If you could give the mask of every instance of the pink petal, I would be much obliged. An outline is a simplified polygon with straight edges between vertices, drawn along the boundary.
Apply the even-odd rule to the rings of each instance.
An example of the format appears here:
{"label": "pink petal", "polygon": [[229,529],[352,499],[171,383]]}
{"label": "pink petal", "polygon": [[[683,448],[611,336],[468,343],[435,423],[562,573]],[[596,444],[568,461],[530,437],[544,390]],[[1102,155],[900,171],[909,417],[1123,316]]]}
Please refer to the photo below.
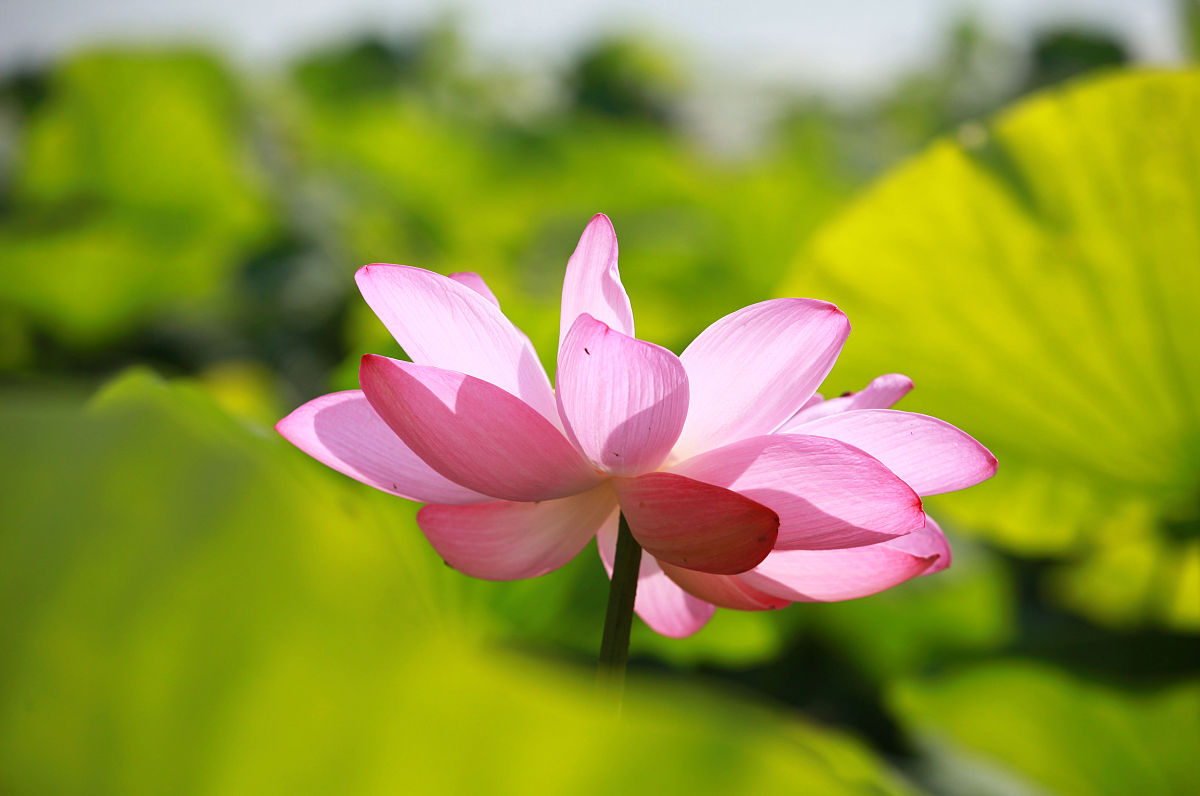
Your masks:
{"label": "pink petal", "polygon": [[687,421],[675,450],[680,457],[689,456],[742,439],[773,432],[806,402],[831,369],[850,330],[846,316],[832,304],[821,301],[793,298],[772,300],[752,305],[725,317],[707,328],[680,356],[689,377],[691,400]]}
{"label": "pink petal", "polygon": [[629,300],[621,282],[617,261],[618,257],[617,239],[610,220],[603,214],[596,214],[586,227],[573,254],[568,261],[562,295],[559,344],[560,350],[567,335],[578,317],[585,313],[626,335],[634,336],[634,322]]}
{"label": "pink petal", "polygon": [[[715,606],[685,592],[664,573],[653,556],[644,553],[641,560],[634,610],[652,629],[662,635],[673,638],[683,638],[694,634],[709,621],[715,612]],[[596,537],[599,553],[610,578],[612,574],[617,528],[613,526],[604,526]]]}
{"label": "pink petal", "polygon": [[747,570],[763,560],[775,544],[780,520],[773,511],[736,492],[671,473],[656,472],[629,479],[614,479],[618,498],[633,535],[646,552],[663,561],[703,572],[731,574]]}
{"label": "pink petal", "polygon": [[434,548],[451,567],[469,576],[492,580],[510,580],[535,577],[563,566],[576,556],[602,527],[616,527],[618,516],[616,499],[610,484],[604,483],[594,489],[570,497],[537,503],[519,502],[496,502],[467,506],[430,505],[421,509],[417,517],[418,525]]}
{"label": "pink petal", "polygon": [[933,519],[927,517],[925,526],[922,530],[891,540],[885,544],[889,548],[927,559],[937,557],[921,575],[928,575],[948,569],[952,562],[952,551],[942,529]]}
{"label": "pink petal", "polygon": [[685,421],[688,402],[688,380],[679,359],[665,348],[624,335],[586,314],[580,315],[560,348],[557,381],[558,406],[567,435],[594,465],[614,475],[635,475],[656,469],[668,455]]}
{"label": "pink petal", "polygon": [[555,427],[529,406],[502,389],[483,380],[463,374],[367,354],[360,364],[360,381],[368,401],[389,427],[428,465],[447,478],[477,492],[502,500],[535,501],[560,498],[586,491],[602,480]]}
{"label": "pink petal", "polygon": [[873,457],[840,441],[815,436],[769,435],[740,441],[673,466],[670,471],[735,491],[773,510],[780,518],[777,549],[829,549],[873,544],[920,528],[924,521],[920,498],[908,485]]}
{"label": "pink petal", "polygon": [[468,287],[486,299],[496,307],[500,309],[500,304],[497,298],[480,275],[474,272],[457,272],[449,274],[449,278]]}
{"label": "pink petal", "polygon": [[746,581],[742,575],[721,575],[709,574],[670,565],[664,562],[659,562],[662,569],[673,581],[691,595],[724,608],[749,611],[772,610],[788,606],[793,601],[760,591]]}
{"label": "pink petal", "polygon": [[288,441],[320,462],[367,485],[414,501],[453,504],[481,503],[491,499],[450,481],[429,467],[393,433],[371,407],[361,391],[353,390],[321,396],[303,405],[278,422],[274,428]]}
{"label": "pink petal", "polygon": [[926,415],[887,409],[871,409],[840,413],[808,422],[798,428],[797,433],[834,438],[859,448],[879,460],[922,496],[944,493],[968,487],[991,477],[997,471],[997,460],[986,448],[967,434],[946,422]]}
{"label": "pink petal", "polygon": [[932,520],[928,520],[925,527],[906,536],[876,545],[851,549],[811,551],[807,550],[775,551],[753,571],[737,576],[753,587],[789,600],[826,602],[853,599],[874,594],[895,586],[916,576],[942,570],[949,564],[949,549],[942,531]]}
{"label": "pink petal", "polygon": [[528,338],[513,325],[490,300],[475,290],[453,279],[421,269],[398,265],[374,264],[360,268],[355,277],[364,298],[413,362],[467,374],[495,385],[520,398],[555,425],[559,422],[553,392],[544,370]]}
{"label": "pink petal", "polygon": [[885,374],[874,379],[862,390],[825,401],[809,402],[780,428],[777,433],[790,433],[804,423],[822,417],[845,411],[876,408],[885,409],[891,407],[908,393],[914,386],[910,378],[901,374]]}

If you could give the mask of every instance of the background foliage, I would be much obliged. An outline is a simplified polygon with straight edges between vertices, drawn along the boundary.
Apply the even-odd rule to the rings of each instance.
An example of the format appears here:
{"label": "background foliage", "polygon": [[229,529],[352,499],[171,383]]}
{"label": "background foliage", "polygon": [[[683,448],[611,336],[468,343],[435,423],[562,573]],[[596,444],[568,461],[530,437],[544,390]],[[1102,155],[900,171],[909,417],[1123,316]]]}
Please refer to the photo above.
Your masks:
{"label": "background foliage", "polygon": [[[982,30],[966,25],[953,35],[941,65],[901,80],[893,94],[856,107],[788,97],[754,148],[719,155],[698,136],[682,102],[689,76],[667,52],[638,37],[596,40],[560,77],[552,102],[531,93],[529,75],[473,67],[452,27],[340,46],[306,56],[275,77],[240,73],[205,51],[124,48],[84,53],[8,78],[0,92],[0,561],[0,790],[17,793],[508,792],[689,792],[1185,794],[1193,788],[1200,733],[1200,360],[1194,311],[1200,292],[1200,73],[1116,71],[1125,55],[1115,42],[1076,30],[1045,34],[1023,56],[998,50]],[[907,371],[919,387],[903,406],[948,418],[990,445],[1003,464],[993,483],[929,503],[951,532],[957,560],[948,572],[869,599],[762,615],[723,611],[695,638],[674,642],[635,627],[633,689],[621,724],[589,681],[607,583],[593,551],[545,578],[509,584],[469,581],[444,567],[413,525],[414,507],[327,472],[273,435],[270,424],[307,397],[354,384],[361,353],[400,353],[352,289],[352,271],[372,260],[482,273],[551,366],[563,265],[585,220],[600,209],[615,219],[640,335],[679,350],[714,318],[770,295],[811,295],[839,302],[856,329],[825,392],[855,389],[880,372]]]}

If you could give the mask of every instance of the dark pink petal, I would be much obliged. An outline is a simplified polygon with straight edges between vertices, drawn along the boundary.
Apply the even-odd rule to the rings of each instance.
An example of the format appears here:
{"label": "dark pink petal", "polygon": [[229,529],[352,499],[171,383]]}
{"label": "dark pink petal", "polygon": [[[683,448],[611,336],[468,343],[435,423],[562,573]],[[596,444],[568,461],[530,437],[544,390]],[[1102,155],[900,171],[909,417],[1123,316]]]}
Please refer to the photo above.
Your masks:
{"label": "dark pink petal", "polygon": [[656,469],[668,455],[685,421],[688,402],[688,380],[679,359],[665,348],[624,335],[586,314],[580,315],[560,348],[557,381],[557,401],[567,435],[595,466],[615,475],[635,475]]}
{"label": "dark pink petal", "polygon": [[[667,577],[654,557],[644,553],[641,560],[637,589],[634,610],[656,633],[673,638],[683,638],[695,633],[709,621],[715,612],[715,606],[687,593]],[[616,527],[604,526],[597,536],[598,551],[611,579],[617,531]]]}
{"label": "dark pink petal", "polygon": [[562,295],[559,344],[560,348],[578,317],[585,313],[626,335],[634,336],[634,322],[629,300],[621,282],[618,267],[618,250],[617,239],[610,220],[603,214],[596,214],[586,227],[567,265]]}
{"label": "dark pink petal", "polygon": [[492,580],[510,580],[535,577],[563,566],[577,555],[600,529],[609,525],[616,527],[619,509],[611,486],[605,483],[586,492],[566,498],[538,502],[496,502],[467,506],[430,505],[421,509],[417,517],[418,525],[434,548],[451,567],[469,576]]}
{"label": "dark pink petal", "polygon": [[360,384],[372,407],[413,452],[444,477],[475,491],[501,500],[536,501],[560,498],[586,491],[603,480],[555,427],[529,406],[502,389],[483,380],[455,372],[367,354],[360,365]]}
{"label": "dark pink petal", "polygon": [[775,551],[753,571],[737,576],[753,587],[789,600],[826,602],[853,599],[874,594],[895,586],[919,575],[939,571],[949,565],[949,549],[942,531],[932,520],[927,519],[925,527],[906,536],[875,545],[850,549],[810,551],[806,550]]}
{"label": "dark pink petal", "polygon": [[629,479],[614,479],[618,498],[633,535],[646,552],[663,561],[703,572],[729,574],[745,571],[762,561],[775,544],[780,520],[773,511],[736,492],[671,473],[656,472]]}
{"label": "dark pink petal", "polygon": [[450,481],[429,467],[398,438],[371,407],[361,391],[353,390],[321,396],[303,405],[278,422],[274,428],[288,441],[320,462],[367,485],[414,501],[459,504],[481,503],[491,499]]}
{"label": "dark pink petal", "polygon": [[788,605],[793,601],[760,591],[745,580],[742,575],[718,575],[699,572],[660,562],[661,569],[677,584],[691,595],[720,607],[748,611],[774,610]]}
{"label": "dark pink petal", "polygon": [[787,435],[767,435],[737,442],[672,466],[670,471],[712,484],[731,489],[773,510],[780,518],[779,536],[775,546],[782,549],[828,549],[875,544],[920,528],[924,521],[920,498],[909,486],[874,457],[840,441],[814,436]]}
{"label": "dark pink petal", "polygon": [[946,422],[926,415],[887,409],[870,409],[840,413],[808,422],[797,429],[797,433],[834,438],[859,448],[879,460],[922,496],[942,493],[969,487],[995,475],[998,461],[989,451],[972,437]]}
{"label": "dark pink petal", "polygon": [[780,428],[777,433],[791,433],[804,423],[821,417],[852,410],[889,408],[906,395],[914,386],[910,378],[901,374],[885,374],[874,379],[862,390],[825,401],[809,402]]}
{"label": "dark pink petal", "polygon": [[374,264],[358,269],[356,280],[367,303],[388,329],[413,362],[466,374],[496,385],[521,399],[555,425],[559,422],[553,392],[544,370],[528,338],[511,323],[491,300],[456,280],[421,269],[398,265]]}
{"label": "dark pink petal", "polygon": [[742,439],[771,433],[803,406],[831,369],[850,330],[846,316],[831,303],[807,299],[777,299],[752,305],[725,317],[707,328],[680,356],[689,377],[691,400],[687,421],[675,450],[680,457],[689,456]]}
{"label": "dark pink petal", "polygon": [[480,275],[474,272],[465,271],[467,272],[457,272],[449,274],[449,278],[466,286],[485,298],[499,309],[501,304],[497,298]]}

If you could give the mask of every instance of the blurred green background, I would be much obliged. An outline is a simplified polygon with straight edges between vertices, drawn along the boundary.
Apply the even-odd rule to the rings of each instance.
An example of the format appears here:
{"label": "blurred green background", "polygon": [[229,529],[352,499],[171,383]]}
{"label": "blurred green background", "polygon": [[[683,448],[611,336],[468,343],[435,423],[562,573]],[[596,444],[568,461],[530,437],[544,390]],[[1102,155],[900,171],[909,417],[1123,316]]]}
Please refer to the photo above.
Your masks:
{"label": "blurred green background", "polygon": [[[1200,780],[1200,115],[1200,70],[1137,68],[1119,36],[1082,25],[1049,27],[1014,49],[969,19],[950,29],[940,55],[878,95],[846,102],[802,91],[779,94],[743,145],[717,147],[686,108],[697,79],[680,49],[639,33],[597,35],[556,70],[535,74],[480,62],[454,22],[316,46],[273,70],[237,66],[212,49],[169,44],[92,47],[6,70],[0,90],[0,793],[676,793],[1189,794]],[[278,439],[270,425],[304,399],[355,385],[361,353],[401,353],[353,289],[353,270],[373,260],[482,273],[552,368],[562,270],[584,222],[598,210],[613,217],[640,335],[678,350],[715,318],[770,295],[811,295],[841,304],[856,329],[824,391],[834,395],[884,372],[908,372],[918,387],[901,407],[939,415],[969,431],[999,455],[1000,475],[977,489],[928,501],[956,549],[951,570],[868,599],[761,614],[723,611],[693,639],[668,640],[634,627],[631,688],[621,720],[591,680],[608,583],[593,549],[559,572],[511,585],[472,581],[446,568],[414,527],[415,507],[331,473]],[[1180,37],[1196,53],[1200,15],[1183,5]]]}

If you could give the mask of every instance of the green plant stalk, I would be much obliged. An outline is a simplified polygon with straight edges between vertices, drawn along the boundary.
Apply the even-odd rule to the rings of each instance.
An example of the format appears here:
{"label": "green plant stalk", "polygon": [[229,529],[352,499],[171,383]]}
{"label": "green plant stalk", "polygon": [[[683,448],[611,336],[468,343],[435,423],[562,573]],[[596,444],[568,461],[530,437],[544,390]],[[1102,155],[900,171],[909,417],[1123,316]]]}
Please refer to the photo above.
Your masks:
{"label": "green plant stalk", "polygon": [[619,520],[619,528],[605,621],[599,657],[599,680],[618,689],[623,688],[628,654],[630,635],[642,550],[630,530],[623,513]]}

